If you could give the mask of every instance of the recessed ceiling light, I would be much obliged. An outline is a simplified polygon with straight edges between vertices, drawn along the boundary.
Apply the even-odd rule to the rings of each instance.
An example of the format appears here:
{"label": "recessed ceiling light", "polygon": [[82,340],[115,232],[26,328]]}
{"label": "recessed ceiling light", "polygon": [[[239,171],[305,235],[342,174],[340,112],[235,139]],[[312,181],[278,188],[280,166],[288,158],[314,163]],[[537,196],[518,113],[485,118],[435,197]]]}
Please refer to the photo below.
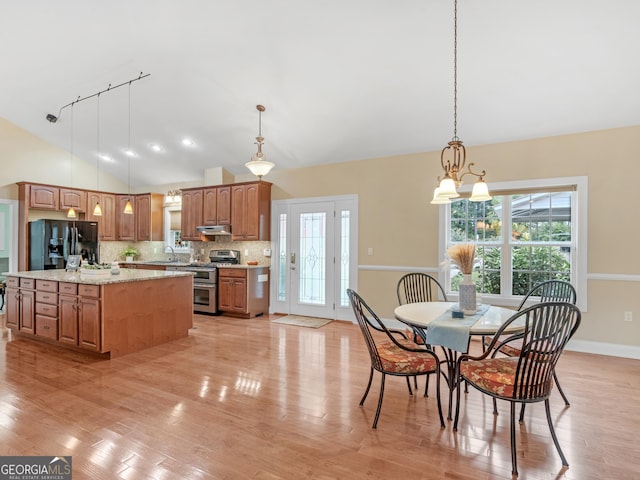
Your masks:
{"label": "recessed ceiling light", "polygon": [[163,147],[157,144],[151,144],[150,147],[152,150],[158,153],[160,153],[164,151]]}
{"label": "recessed ceiling light", "polygon": [[189,138],[185,138],[182,140],[182,144],[185,146],[192,146],[196,143],[191,139]]}
{"label": "recessed ceiling light", "polygon": [[124,152],[126,156],[131,157],[137,157],[136,153],[133,150],[129,149],[125,149]]}
{"label": "recessed ceiling light", "polygon": [[99,154],[99,158],[104,161],[108,162],[112,162],[112,158],[109,156],[105,154]]}

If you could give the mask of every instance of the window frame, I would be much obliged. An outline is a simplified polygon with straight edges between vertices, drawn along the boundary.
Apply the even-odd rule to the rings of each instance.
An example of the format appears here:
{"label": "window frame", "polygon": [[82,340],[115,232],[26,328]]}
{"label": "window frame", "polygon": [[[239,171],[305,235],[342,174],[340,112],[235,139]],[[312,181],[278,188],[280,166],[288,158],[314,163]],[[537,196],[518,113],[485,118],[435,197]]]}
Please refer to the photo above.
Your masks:
{"label": "window frame", "polygon": [[[493,182],[489,185],[491,191],[514,191],[510,194],[539,192],[545,189],[553,190],[565,187],[574,189],[571,206],[572,212],[572,233],[575,237],[573,241],[571,282],[576,289],[579,309],[586,311],[587,307],[587,265],[588,257],[587,252],[588,212],[588,176],[573,176],[519,181]],[[451,212],[450,204],[440,205],[439,212],[439,258],[444,260],[449,239]],[[482,297],[491,304],[510,307],[517,307],[522,299],[523,295],[489,295],[483,294]],[[448,270],[441,269],[439,273],[439,279],[448,291],[450,283]],[[472,192],[472,185],[464,185],[459,188],[460,193]],[[447,297],[454,301],[458,300],[458,293],[447,291]],[[504,229],[503,233],[502,246],[509,242]],[[502,275],[502,282],[506,281],[503,270]]]}

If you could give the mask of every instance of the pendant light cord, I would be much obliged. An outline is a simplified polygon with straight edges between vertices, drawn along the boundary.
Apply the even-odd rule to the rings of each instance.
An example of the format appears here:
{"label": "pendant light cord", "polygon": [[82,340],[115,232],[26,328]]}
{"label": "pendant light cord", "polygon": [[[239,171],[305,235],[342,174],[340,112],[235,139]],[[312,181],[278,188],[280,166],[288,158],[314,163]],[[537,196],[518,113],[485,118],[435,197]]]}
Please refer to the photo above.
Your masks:
{"label": "pendant light cord", "polygon": [[100,163],[100,92],[97,95],[97,123],[96,121],[97,129],[97,167],[96,171],[97,177],[97,190],[100,190],[99,178],[100,179],[99,175]]}

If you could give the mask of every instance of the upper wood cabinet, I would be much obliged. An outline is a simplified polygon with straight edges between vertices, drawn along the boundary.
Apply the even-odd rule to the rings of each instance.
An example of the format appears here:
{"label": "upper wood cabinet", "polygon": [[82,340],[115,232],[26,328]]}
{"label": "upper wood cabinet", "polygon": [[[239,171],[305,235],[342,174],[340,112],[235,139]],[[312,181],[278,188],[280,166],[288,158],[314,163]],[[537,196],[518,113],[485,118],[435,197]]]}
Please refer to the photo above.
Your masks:
{"label": "upper wood cabinet", "polygon": [[135,202],[136,236],[137,241],[163,241],[163,202],[164,196],[161,194],[150,193],[144,194],[136,195]]}
{"label": "upper wood cabinet", "polygon": [[183,240],[201,240],[200,234],[196,229],[196,227],[202,225],[203,219],[203,190],[201,189],[182,190],[182,202],[181,225],[181,236]]}
{"label": "upper wood cabinet", "polygon": [[241,184],[236,184],[231,187],[232,200],[231,207],[232,240],[259,240],[266,241],[270,240],[270,221],[271,183],[259,181],[261,182]]}
{"label": "upper wood cabinet", "polygon": [[[87,199],[87,211],[85,216],[85,220],[94,221],[98,222],[99,240],[112,241],[116,240],[116,196],[113,194],[97,192],[88,192]],[[99,201],[102,211],[102,216],[97,216],[93,215],[95,206]]]}
{"label": "upper wood cabinet", "polygon": [[210,187],[203,189],[203,225],[229,225],[231,222],[231,186],[221,186],[219,187]]}
{"label": "upper wood cabinet", "polygon": [[[135,198],[131,195],[116,195],[116,222],[117,240],[124,241],[135,241],[135,228],[136,224],[135,213]],[[133,214],[123,213],[128,200],[132,202],[134,210]]]}
{"label": "upper wood cabinet", "polygon": [[78,212],[85,212],[87,209],[87,192],[83,190],[60,187],[59,190],[59,209],[66,210],[72,207]]}
{"label": "upper wood cabinet", "polygon": [[29,202],[29,207],[39,209],[52,209],[57,210],[59,202],[59,188],[45,185],[30,185]]}

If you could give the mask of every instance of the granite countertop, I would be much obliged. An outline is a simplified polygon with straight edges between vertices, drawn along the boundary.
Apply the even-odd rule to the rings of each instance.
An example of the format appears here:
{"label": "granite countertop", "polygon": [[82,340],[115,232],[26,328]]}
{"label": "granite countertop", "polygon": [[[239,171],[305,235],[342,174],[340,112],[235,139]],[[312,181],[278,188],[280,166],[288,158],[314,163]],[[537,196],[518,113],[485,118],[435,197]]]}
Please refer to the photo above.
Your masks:
{"label": "granite countertop", "polygon": [[217,265],[210,262],[198,262],[200,263],[173,261],[155,261],[150,261],[118,262],[122,264],[142,265],[176,267],[187,267],[191,266],[200,267],[204,266],[222,268],[246,269],[267,268],[271,267],[268,265],[249,265],[245,264],[225,265]]}
{"label": "granite countertop", "polygon": [[162,279],[168,277],[187,276],[193,276],[192,272],[176,271],[152,270],[121,269],[119,274],[111,274],[107,277],[97,277],[76,272],[68,272],[61,270],[27,271],[7,274],[10,276],[40,280],[44,280],[75,283],[100,285]]}

